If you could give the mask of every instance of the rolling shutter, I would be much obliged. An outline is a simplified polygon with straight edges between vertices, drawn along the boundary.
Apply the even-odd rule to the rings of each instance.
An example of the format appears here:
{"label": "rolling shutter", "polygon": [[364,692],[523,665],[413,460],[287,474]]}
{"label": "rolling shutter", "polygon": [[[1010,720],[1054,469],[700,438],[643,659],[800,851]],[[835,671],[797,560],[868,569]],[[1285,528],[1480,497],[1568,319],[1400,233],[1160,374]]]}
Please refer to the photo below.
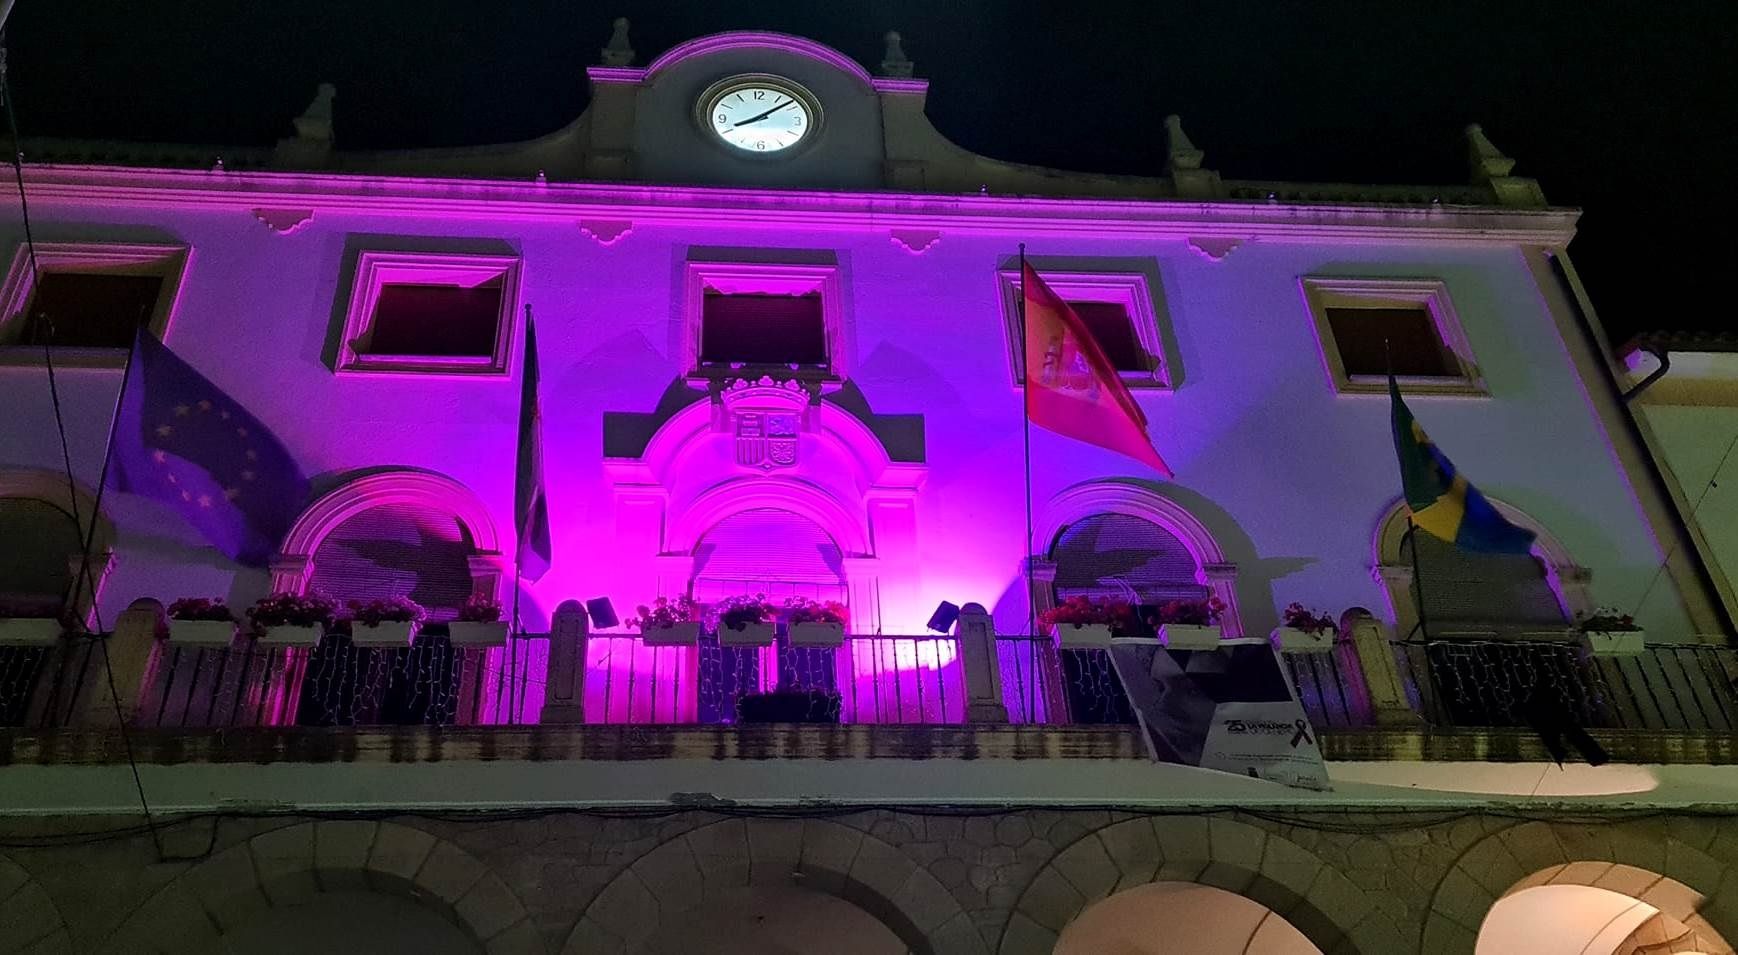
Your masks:
{"label": "rolling shutter", "polygon": [[1204,597],[1209,591],[1197,581],[1198,568],[1192,555],[1177,537],[1154,523],[1130,515],[1104,514],[1091,517],[1065,528],[1051,554],[1056,564],[1056,591],[1060,597],[1083,595],[1138,597],[1138,603],[1156,603],[1174,599]]}
{"label": "rolling shutter", "polygon": [[459,523],[450,516],[434,514],[407,505],[384,505],[363,511],[342,523],[321,542],[314,556],[314,569],[309,589],[340,601],[377,599],[392,596],[408,596],[428,609],[430,621],[452,621],[473,589],[468,559],[475,550]]}
{"label": "rolling shutter", "polygon": [[1530,555],[1483,554],[1464,551],[1423,532],[1413,535],[1418,545],[1418,568],[1426,615],[1430,621],[1495,624],[1520,624],[1539,623],[1560,625],[1567,619],[1538,559]]}

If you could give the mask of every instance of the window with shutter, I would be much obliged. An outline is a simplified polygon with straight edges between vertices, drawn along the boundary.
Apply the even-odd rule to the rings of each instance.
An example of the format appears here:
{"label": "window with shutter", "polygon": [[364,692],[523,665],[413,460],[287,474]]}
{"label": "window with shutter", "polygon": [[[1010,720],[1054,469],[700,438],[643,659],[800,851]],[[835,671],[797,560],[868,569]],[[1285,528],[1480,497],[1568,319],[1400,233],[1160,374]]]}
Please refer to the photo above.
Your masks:
{"label": "window with shutter", "polygon": [[384,284],[377,299],[365,343],[358,348],[361,354],[384,356],[426,356],[488,359],[497,348],[503,287],[500,276],[475,286]]}
{"label": "window with shutter", "polygon": [[1299,280],[1304,299],[1316,327],[1322,363],[1336,392],[1387,395],[1389,371],[1395,375],[1403,392],[1422,394],[1486,394],[1468,339],[1450,300],[1446,283],[1437,279],[1309,277]]}
{"label": "window with shutter", "polygon": [[1126,307],[1122,303],[1086,301],[1068,303],[1085,325],[1117,371],[1139,373],[1150,372],[1154,366],[1153,359],[1142,346]]}
{"label": "window with shutter", "polygon": [[1176,599],[1194,599],[1207,596],[1208,589],[1197,581],[1198,566],[1191,553],[1174,534],[1154,523],[1129,515],[1112,513],[1093,516],[1064,528],[1051,553],[1056,567],[1055,589],[1059,598],[1078,596],[1118,597],[1139,604],[1154,604]]}
{"label": "window with shutter", "polygon": [[428,609],[430,622],[453,621],[474,587],[468,560],[475,550],[457,519],[410,506],[388,504],[362,511],[342,523],[322,540],[313,558],[313,572],[308,589],[339,601],[376,599],[405,595]]}
{"label": "window with shutter", "polygon": [[1421,305],[1404,308],[1383,308],[1330,307],[1325,311],[1343,367],[1347,375],[1386,376],[1390,369],[1398,377],[1458,377],[1462,374],[1458,361],[1442,340],[1428,309]]}
{"label": "window with shutter", "polygon": [[1531,624],[1559,627],[1568,619],[1539,559],[1531,555],[1482,554],[1465,551],[1422,532],[1413,535],[1418,547],[1418,570],[1425,613],[1434,632],[1438,625],[1479,625],[1480,629],[1524,627]]}
{"label": "window with shutter", "polygon": [[0,364],[34,364],[42,361],[42,346],[56,347],[55,364],[86,367],[121,367],[141,326],[160,339],[168,340],[172,314],[189,254],[185,246],[77,242],[71,243],[37,242],[31,250],[20,245],[0,287]]}
{"label": "window with shutter", "polygon": [[338,372],[417,372],[451,374],[506,375],[517,309],[520,263],[515,256],[367,250],[359,253],[336,364]]}
{"label": "window with shutter", "polygon": [[53,504],[32,498],[0,497],[0,572],[0,602],[33,606],[41,604],[58,605],[67,595],[73,576],[73,562],[81,552],[82,543],[76,526],[68,514]]}
{"label": "window with shutter", "polygon": [[52,345],[59,347],[130,349],[138,328],[149,324],[155,312],[165,279],[160,275],[142,275],[74,272],[46,272],[39,279],[18,344],[35,346]]}

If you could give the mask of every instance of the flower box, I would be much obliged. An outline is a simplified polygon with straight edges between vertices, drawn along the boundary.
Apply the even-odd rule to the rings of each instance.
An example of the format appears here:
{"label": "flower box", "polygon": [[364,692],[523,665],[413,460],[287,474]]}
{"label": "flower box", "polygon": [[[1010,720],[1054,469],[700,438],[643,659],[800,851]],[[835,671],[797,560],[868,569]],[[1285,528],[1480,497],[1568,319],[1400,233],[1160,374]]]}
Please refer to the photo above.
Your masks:
{"label": "flower box", "polygon": [[724,646],[768,646],[774,642],[774,626],[770,621],[744,623],[739,630],[724,626],[720,626],[717,632],[719,645]]}
{"label": "flower box", "polygon": [[1335,645],[1337,633],[1333,630],[1320,630],[1310,631],[1294,627],[1280,627],[1271,632],[1270,641],[1277,651],[1291,653],[1324,653],[1331,652]]}
{"label": "flower box", "polygon": [[370,626],[358,622],[352,625],[351,640],[354,646],[385,647],[406,647],[410,645],[417,625],[410,621],[383,621],[378,624]]}
{"label": "flower box", "polygon": [[505,644],[507,639],[507,625],[505,621],[453,621],[447,624],[450,646],[500,646]]}
{"label": "flower box", "polygon": [[791,646],[822,647],[837,647],[842,645],[844,638],[844,629],[843,624],[814,621],[806,621],[792,624],[789,628],[789,641]]}
{"label": "flower box", "polygon": [[51,646],[59,639],[63,632],[62,624],[58,619],[51,617],[0,617],[0,645],[13,646]]}
{"label": "flower box", "polygon": [[836,724],[840,722],[841,695],[834,691],[812,690],[784,690],[764,693],[745,694],[737,701],[738,719],[743,723],[807,723]]}
{"label": "flower box", "polygon": [[1578,634],[1578,641],[1592,656],[1603,657],[1636,656],[1645,652],[1645,631],[1639,629],[1624,631],[1583,631]]}
{"label": "flower box", "polygon": [[1110,647],[1114,631],[1106,624],[1074,624],[1063,623],[1052,626],[1058,647],[1065,649],[1103,649]]}
{"label": "flower box", "polygon": [[324,634],[324,626],[317,625],[280,625],[267,627],[257,640],[261,645],[274,646],[316,646]]}
{"label": "flower box", "polygon": [[169,623],[169,639],[171,643],[209,647],[229,647],[236,634],[236,625],[233,621],[217,620],[183,620],[171,619]]}
{"label": "flower box", "polygon": [[1223,634],[1220,625],[1192,625],[1169,623],[1159,626],[1157,633],[1157,639],[1162,646],[1175,650],[1213,650],[1219,646]]}
{"label": "flower box", "polygon": [[647,646],[697,646],[700,624],[696,621],[681,621],[665,627],[650,627],[641,631],[641,642]]}

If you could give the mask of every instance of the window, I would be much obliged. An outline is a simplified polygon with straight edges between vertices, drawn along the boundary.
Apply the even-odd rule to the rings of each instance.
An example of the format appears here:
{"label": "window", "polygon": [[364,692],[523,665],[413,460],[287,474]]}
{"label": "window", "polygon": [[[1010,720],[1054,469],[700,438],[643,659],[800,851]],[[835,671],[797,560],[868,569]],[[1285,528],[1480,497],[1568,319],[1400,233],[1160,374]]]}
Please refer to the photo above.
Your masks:
{"label": "window", "polygon": [[690,374],[706,377],[730,376],[730,369],[745,366],[794,367],[795,377],[843,378],[848,368],[843,342],[843,290],[837,266],[828,262],[809,263],[689,261],[687,270],[685,364]]}
{"label": "window", "polygon": [[823,305],[818,292],[789,296],[755,293],[728,295],[710,289],[704,294],[700,354],[700,365],[773,365],[826,366],[828,358]]}
{"label": "window", "polygon": [[347,315],[338,370],[506,375],[514,316],[517,308],[519,260],[515,257],[418,253],[363,252],[359,257],[356,278]]}
{"label": "window", "polygon": [[[1137,272],[1107,273],[1060,272],[1040,270],[1045,282],[1063,298],[1087,327],[1127,386],[1134,388],[1161,389],[1171,387],[1170,365],[1166,360],[1153,303],[1144,274]],[[1023,338],[1018,270],[1000,271],[1001,298],[1009,346],[1012,380],[1017,387],[1023,384],[1024,364],[1020,351]]]}
{"label": "window", "polygon": [[1305,277],[1301,282],[1304,299],[1316,323],[1324,367],[1332,384],[1340,393],[1387,393],[1387,375],[1391,368],[1404,392],[1428,394],[1486,394],[1444,284],[1436,280],[1394,279],[1348,279]]}
{"label": "window", "polygon": [[27,247],[19,248],[0,294],[0,346],[13,346],[2,358],[8,363],[32,363],[42,360],[39,349],[47,344],[56,347],[56,361],[72,365],[121,367],[140,326],[163,338],[185,266],[187,249],[173,246],[38,243],[34,275]]}
{"label": "window", "polygon": [[470,558],[476,551],[464,527],[453,517],[427,511],[415,505],[394,503],[369,508],[349,517],[323,538],[314,554],[308,590],[343,602],[351,599],[364,601],[404,595],[427,608],[430,623],[453,620],[474,588]]}
{"label": "window", "polygon": [[46,501],[20,497],[0,497],[0,539],[12,543],[0,550],[0,603],[15,604],[33,611],[47,608],[56,613],[69,594],[83,550],[81,537],[70,515],[59,507]]}
{"label": "window", "polygon": [[1418,547],[1417,570],[1422,583],[1423,607],[1433,635],[1448,634],[1471,627],[1478,631],[1533,627],[1542,630],[1559,630],[1568,619],[1541,561],[1533,555],[1482,554],[1466,551],[1419,531],[1412,536]]}

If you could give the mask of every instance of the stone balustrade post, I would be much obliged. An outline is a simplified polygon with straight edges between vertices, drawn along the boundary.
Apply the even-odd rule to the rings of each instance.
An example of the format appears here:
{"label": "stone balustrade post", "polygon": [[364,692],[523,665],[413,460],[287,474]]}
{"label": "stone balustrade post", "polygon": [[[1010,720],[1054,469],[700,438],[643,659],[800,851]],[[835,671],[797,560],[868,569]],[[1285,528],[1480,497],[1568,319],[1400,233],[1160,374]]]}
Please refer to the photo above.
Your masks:
{"label": "stone balustrade post", "polygon": [[[134,721],[143,695],[155,683],[163,636],[167,634],[167,620],[162,605],[154,600],[140,599],[118,616],[111,635],[95,638],[106,641],[107,662],[103,660],[104,646],[91,646],[91,653],[95,655],[84,671],[83,685],[78,687],[77,708],[71,715],[71,725],[87,726],[116,725],[117,711],[120,719],[129,725]],[[110,670],[113,674],[113,694],[110,682]]]}
{"label": "stone balustrade post", "polygon": [[1341,672],[1355,672],[1361,676],[1369,714],[1375,725],[1394,727],[1422,725],[1422,716],[1414,710],[1407,695],[1387,625],[1363,610],[1347,611],[1340,624],[1341,639],[1336,649]]}
{"label": "stone balustrade post", "polygon": [[541,724],[578,724],[583,722],[584,664],[589,621],[587,613],[580,601],[569,600],[562,603],[551,617],[545,701],[540,716]]}
{"label": "stone balustrade post", "polygon": [[955,626],[955,636],[966,689],[966,720],[973,723],[1007,723],[1008,715],[1004,699],[994,625],[991,615],[981,604],[967,603],[961,610]]}

